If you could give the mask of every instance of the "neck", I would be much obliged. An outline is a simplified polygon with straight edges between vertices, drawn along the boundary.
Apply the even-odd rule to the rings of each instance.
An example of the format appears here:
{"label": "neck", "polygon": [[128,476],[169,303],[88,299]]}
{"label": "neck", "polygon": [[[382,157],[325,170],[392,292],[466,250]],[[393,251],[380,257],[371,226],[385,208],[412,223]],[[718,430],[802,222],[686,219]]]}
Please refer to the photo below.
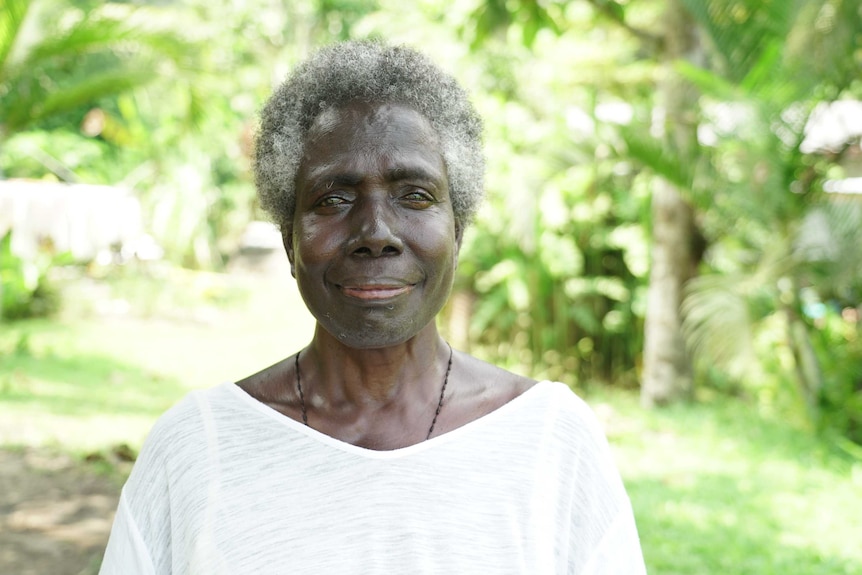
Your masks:
{"label": "neck", "polygon": [[337,409],[373,408],[405,402],[427,402],[438,396],[450,350],[437,331],[436,324],[432,322],[414,337],[403,343],[383,348],[359,349],[347,347],[318,325],[313,340],[300,359],[307,404],[318,409]]}

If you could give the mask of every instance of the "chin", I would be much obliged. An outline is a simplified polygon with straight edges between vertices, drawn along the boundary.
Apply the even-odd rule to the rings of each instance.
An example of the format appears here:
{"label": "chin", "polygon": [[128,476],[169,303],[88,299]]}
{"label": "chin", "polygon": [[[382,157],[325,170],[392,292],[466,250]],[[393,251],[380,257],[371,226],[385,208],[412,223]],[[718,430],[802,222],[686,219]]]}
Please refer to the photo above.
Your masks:
{"label": "chin", "polygon": [[344,345],[356,349],[379,349],[399,345],[404,343],[417,335],[421,330],[412,325],[399,325],[395,322],[389,322],[385,325],[376,325],[349,329],[342,326],[321,325],[332,337]]}

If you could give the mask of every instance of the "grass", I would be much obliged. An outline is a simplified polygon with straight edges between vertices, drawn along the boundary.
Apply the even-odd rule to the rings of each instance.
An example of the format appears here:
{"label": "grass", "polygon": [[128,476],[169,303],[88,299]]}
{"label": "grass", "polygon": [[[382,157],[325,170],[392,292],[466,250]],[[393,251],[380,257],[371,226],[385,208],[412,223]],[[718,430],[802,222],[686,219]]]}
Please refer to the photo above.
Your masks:
{"label": "grass", "polygon": [[[7,446],[46,445],[81,454],[123,443],[138,447],[156,416],[191,389],[238,379],[293,352],[308,341],[313,325],[290,278],[235,277],[173,271],[159,274],[110,277],[94,283],[82,278],[70,285],[68,312],[57,321],[34,321],[5,324],[0,329],[0,444]],[[635,509],[649,572],[653,575],[747,574],[862,575],[862,463],[790,423],[762,415],[743,401],[720,397],[654,412],[641,411],[635,395],[620,391],[592,389],[587,398],[604,423]]]}
{"label": "grass", "polygon": [[718,397],[708,403],[683,406],[647,413],[640,410],[633,395],[605,392],[591,401],[598,413],[605,416],[612,445],[635,509],[649,573],[667,575],[728,573],[829,575],[862,573],[862,548],[860,544],[862,509],[862,462],[854,461],[816,437],[778,420],[765,418],[741,401]]}
{"label": "grass", "polygon": [[242,378],[292,353],[307,342],[314,326],[290,278],[241,277],[173,271],[169,274],[110,277],[96,282],[80,277],[68,285],[68,310],[60,319],[17,322],[0,326],[0,445],[58,446],[80,453],[123,442],[138,447],[155,418],[190,390]]}

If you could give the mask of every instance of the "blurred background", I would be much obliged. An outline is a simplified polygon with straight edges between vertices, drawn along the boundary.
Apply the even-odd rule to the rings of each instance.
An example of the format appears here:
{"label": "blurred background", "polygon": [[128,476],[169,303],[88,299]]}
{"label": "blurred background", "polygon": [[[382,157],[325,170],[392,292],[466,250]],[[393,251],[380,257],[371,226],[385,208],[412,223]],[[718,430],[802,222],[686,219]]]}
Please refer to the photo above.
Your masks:
{"label": "blurred background", "polygon": [[250,171],[255,115],[270,91],[315,47],[346,38],[380,38],[422,49],[469,90],[486,124],[487,201],[465,239],[455,290],[439,322],[454,346],[523,374],[566,382],[589,401],[603,422],[634,505],[650,574],[727,573],[862,574],[862,7],[857,0],[167,0],[124,2],[85,0],[3,0],[0,17],[0,510],[0,573],[95,574],[122,480],[154,418],[190,390],[244,377],[306,345],[314,326],[289,275],[279,236],[257,205]]}

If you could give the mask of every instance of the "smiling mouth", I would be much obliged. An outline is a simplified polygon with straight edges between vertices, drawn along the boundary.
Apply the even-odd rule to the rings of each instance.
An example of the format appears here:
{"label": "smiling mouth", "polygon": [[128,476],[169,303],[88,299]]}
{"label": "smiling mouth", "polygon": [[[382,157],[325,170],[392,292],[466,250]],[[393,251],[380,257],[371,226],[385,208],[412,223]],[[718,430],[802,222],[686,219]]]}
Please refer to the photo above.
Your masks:
{"label": "smiling mouth", "polygon": [[367,301],[387,300],[409,292],[414,288],[412,284],[395,286],[383,285],[345,286],[339,286],[342,292],[349,297]]}

